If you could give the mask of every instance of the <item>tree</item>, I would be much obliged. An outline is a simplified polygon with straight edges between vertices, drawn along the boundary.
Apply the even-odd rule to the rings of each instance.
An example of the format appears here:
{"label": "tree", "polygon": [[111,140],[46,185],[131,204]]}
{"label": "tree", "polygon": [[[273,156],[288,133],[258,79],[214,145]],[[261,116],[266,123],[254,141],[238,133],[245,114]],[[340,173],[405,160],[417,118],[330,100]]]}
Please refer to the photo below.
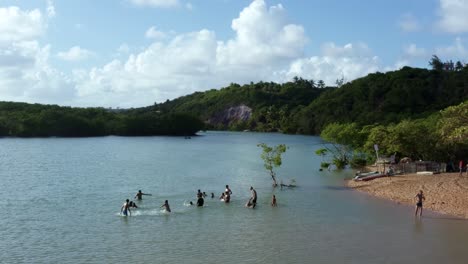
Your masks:
{"label": "tree", "polygon": [[345,77],[343,75],[341,78],[336,80],[335,83],[338,88],[339,88],[344,84],[346,83]]}
{"label": "tree", "polygon": [[433,55],[430,61],[429,60],[429,64],[432,68],[434,70],[438,71],[442,71],[444,68],[444,64],[437,55]]}
{"label": "tree", "polygon": [[321,89],[325,88],[325,82],[323,80],[319,80],[317,84],[317,87]]}
{"label": "tree", "polygon": [[468,145],[468,100],[460,104],[455,106],[451,106],[441,111],[441,117],[438,123],[438,132],[440,136],[442,141],[451,145],[455,144],[459,144]]}
{"label": "tree", "polygon": [[282,164],[282,160],[281,155],[287,150],[287,146],[285,144],[281,144],[273,147],[271,147],[264,143],[261,143],[257,145],[257,146],[262,148],[263,152],[262,151],[261,157],[263,160],[265,169],[269,172],[271,177],[272,177],[273,183],[273,187],[277,187],[276,174],[274,170],[272,170],[276,167],[280,167]]}

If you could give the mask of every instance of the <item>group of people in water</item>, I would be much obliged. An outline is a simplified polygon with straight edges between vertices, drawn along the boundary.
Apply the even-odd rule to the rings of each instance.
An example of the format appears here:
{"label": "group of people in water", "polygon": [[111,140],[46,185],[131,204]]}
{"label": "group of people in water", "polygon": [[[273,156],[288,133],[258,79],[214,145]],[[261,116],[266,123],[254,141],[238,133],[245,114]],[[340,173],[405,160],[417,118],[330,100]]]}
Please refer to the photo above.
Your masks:
{"label": "group of people in water", "polygon": [[[134,202],[127,199],[124,203],[121,208],[121,215],[126,216],[131,215],[131,208],[139,208]],[[251,186],[250,188],[251,196],[245,205],[245,207],[251,208],[255,208],[257,204],[257,193],[255,189]],[[227,184],[225,191],[221,193],[220,200],[226,203],[230,203],[231,196],[233,192]],[[196,205],[200,207],[204,205],[204,200],[207,196],[206,192],[202,192],[199,188],[196,195],[197,199]],[[138,200],[142,200],[142,196],[145,195],[151,196],[151,194],[145,193],[144,194],[140,189],[134,197]],[[167,212],[171,212],[170,206],[168,200],[165,200],[164,204],[159,208],[163,208]],[[276,195],[272,195],[271,206],[275,207],[277,206]],[[214,193],[211,193],[212,200],[215,196]],[[188,205],[194,205],[191,200]]]}

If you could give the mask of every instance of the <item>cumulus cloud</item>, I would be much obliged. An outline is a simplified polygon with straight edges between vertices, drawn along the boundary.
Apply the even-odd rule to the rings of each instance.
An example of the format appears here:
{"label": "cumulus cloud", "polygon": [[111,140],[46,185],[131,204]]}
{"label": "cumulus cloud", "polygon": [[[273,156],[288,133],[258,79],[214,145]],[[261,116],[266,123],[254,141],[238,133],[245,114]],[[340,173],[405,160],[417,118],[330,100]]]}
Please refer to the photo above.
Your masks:
{"label": "cumulus cloud", "polygon": [[27,41],[35,39],[43,33],[46,27],[45,22],[40,10],[36,9],[29,11],[24,11],[19,8],[15,6],[11,6],[13,7],[0,8],[0,45],[5,45],[20,41]]}
{"label": "cumulus cloud", "polygon": [[179,1],[177,0],[130,0],[131,3],[138,6],[142,6],[157,7],[167,8],[179,6]]}
{"label": "cumulus cloud", "polygon": [[303,49],[307,41],[305,36],[303,27],[299,25],[287,23],[286,14],[284,8],[280,5],[272,6],[268,8],[263,0],[254,1],[240,13],[239,17],[233,20],[232,27],[236,34],[235,38],[226,42],[220,42],[217,49],[219,64],[228,65],[266,65],[272,62],[297,58],[303,54]]}
{"label": "cumulus cloud", "polygon": [[151,26],[145,33],[145,37],[151,39],[161,39],[166,37],[166,33],[165,33],[161,31],[157,30],[155,26]]}
{"label": "cumulus cloud", "polygon": [[74,91],[73,86],[70,79],[60,72],[50,66],[49,60],[50,54],[50,45],[41,46],[37,40],[44,33],[47,26],[47,22],[41,11],[37,9],[31,10],[22,10],[18,7],[12,6],[13,7],[0,8],[0,93],[2,100],[35,102],[50,103],[67,103],[73,97]]}
{"label": "cumulus cloud", "polygon": [[440,18],[438,22],[437,21],[437,26],[440,30],[451,33],[461,33],[468,32],[468,1],[462,0],[439,0],[440,6],[438,11]]}
{"label": "cumulus cloud", "polygon": [[314,56],[307,58],[301,58],[296,60],[291,63],[288,71],[280,74],[286,80],[290,80],[295,76],[300,76],[307,79],[322,80],[328,85],[334,85],[335,81],[343,76],[347,80],[358,78],[379,70],[379,57],[371,55],[371,51],[364,42],[355,44],[349,43],[342,46],[338,46],[333,42],[322,44],[322,52],[321,56]]}
{"label": "cumulus cloud", "polygon": [[84,49],[79,46],[73,46],[75,47],[71,47],[68,51],[58,52],[57,55],[60,59],[68,61],[78,61],[85,60],[92,56],[93,54],[92,52],[86,49]]}
{"label": "cumulus cloud", "polygon": [[405,32],[412,32],[419,31],[421,28],[421,26],[417,19],[410,13],[405,13],[407,14],[402,15],[399,20],[398,23],[399,27]]}

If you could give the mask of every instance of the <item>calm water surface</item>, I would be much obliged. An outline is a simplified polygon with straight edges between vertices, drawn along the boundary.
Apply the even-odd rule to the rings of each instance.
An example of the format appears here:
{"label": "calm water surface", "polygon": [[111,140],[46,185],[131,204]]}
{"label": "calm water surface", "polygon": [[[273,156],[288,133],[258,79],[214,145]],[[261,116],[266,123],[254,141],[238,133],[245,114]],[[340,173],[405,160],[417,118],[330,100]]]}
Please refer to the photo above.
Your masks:
{"label": "calm water surface", "polygon": [[[352,171],[338,172],[318,172],[320,160],[313,152],[320,147],[321,138],[275,134],[206,132],[189,139],[174,137],[113,137],[70,139],[53,138],[45,139],[0,139],[0,205],[2,209],[0,236],[0,263],[204,263],[436,263],[468,263],[468,221],[449,218],[429,213],[421,220],[415,221],[412,215],[412,208],[377,199],[343,188],[343,178],[352,176]],[[273,189],[260,157],[261,150],[255,145],[261,142],[272,144],[286,143],[290,148],[284,155],[283,165],[278,171],[279,178],[286,182],[294,178],[300,187],[288,190]],[[232,204],[224,204],[216,199],[206,198],[204,208],[187,206],[188,201],[194,201],[197,189],[219,196],[227,183],[233,191]],[[131,217],[119,217],[120,207],[126,198],[132,198],[139,189],[154,195],[145,197]],[[250,185],[256,188],[259,196],[258,207],[254,210],[242,207],[248,199]],[[170,215],[158,209],[167,198],[173,211]],[[277,196],[279,206],[273,209],[268,205],[273,193]]]}

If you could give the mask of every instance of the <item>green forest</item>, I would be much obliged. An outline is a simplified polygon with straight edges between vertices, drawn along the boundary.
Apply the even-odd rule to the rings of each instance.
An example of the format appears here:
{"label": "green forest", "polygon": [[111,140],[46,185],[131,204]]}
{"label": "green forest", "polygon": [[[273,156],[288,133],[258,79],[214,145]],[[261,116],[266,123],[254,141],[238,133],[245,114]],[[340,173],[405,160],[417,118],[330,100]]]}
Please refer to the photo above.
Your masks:
{"label": "green forest", "polygon": [[198,118],[191,115],[180,113],[163,113],[148,111],[143,112],[135,110],[131,110],[119,111],[101,108],[80,108],[62,107],[55,105],[50,105],[32,104],[8,102],[0,102],[0,136],[31,137],[83,137],[112,135],[129,136],[174,135],[193,135],[200,130],[204,128],[204,125]]}

